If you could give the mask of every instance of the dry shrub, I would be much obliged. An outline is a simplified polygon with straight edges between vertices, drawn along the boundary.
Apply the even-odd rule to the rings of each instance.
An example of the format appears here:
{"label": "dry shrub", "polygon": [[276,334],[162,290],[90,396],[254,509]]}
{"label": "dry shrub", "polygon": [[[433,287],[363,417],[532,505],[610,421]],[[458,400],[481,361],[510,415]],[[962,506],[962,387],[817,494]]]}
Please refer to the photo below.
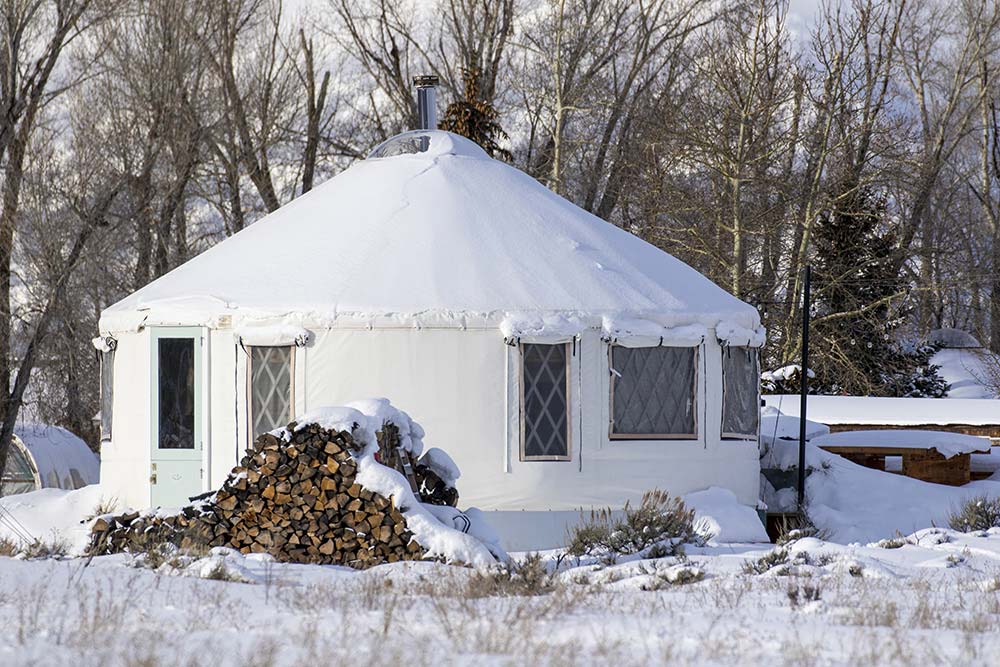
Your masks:
{"label": "dry shrub", "polygon": [[644,493],[638,508],[627,503],[620,515],[609,508],[591,512],[589,517],[570,531],[567,553],[574,556],[596,556],[607,562],[614,562],[618,556],[642,553],[648,550],[651,557],[675,556],[684,544],[703,544],[706,538],[695,526],[695,510],[687,508],[681,499],[657,489]]}
{"label": "dry shrub", "polygon": [[796,609],[809,603],[819,601],[821,598],[822,590],[819,582],[806,581],[802,582],[796,580],[789,583],[787,591],[787,595],[791,608]]}
{"label": "dry shrub", "polygon": [[760,575],[780,565],[786,565],[789,561],[789,551],[783,547],[779,547],[767,553],[763,556],[754,561],[745,561],[742,569],[745,574],[755,574]]}
{"label": "dry shrub", "polygon": [[55,535],[48,541],[37,539],[27,543],[22,542],[8,538],[0,538],[0,556],[11,557],[22,557],[27,559],[64,558],[69,553],[69,544],[62,538]]}
{"label": "dry shrub", "polygon": [[949,517],[949,524],[952,529],[963,532],[969,532],[987,530],[993,527],[1000,527],[1000,498],[989,498],[984,496],[971,499],[964,504],[960,510]]}
{"label": "dry shrub", "polygon": [[69,548],[69,544],[62,538],[54,535],[49,541],[45,541],[37,539],[23,546],[19,552],[27,559],[63,558],[68,554]]}
{"label": "dry shrub", "polygon": [[536,553],[530,553],[520,562],[512,561],[496,567],[484,570],[477,570],[468,581],[466,595],[474,598],[504,596],[536,596],[552,592],[555,587],[554,577],[549,571],[542,557]]}
{"label": "dry shrub", "polygon": [[639,570],[642,574],[651,575],[651,580],[639,587],[645,591],[656,591],[671,587],[692,584],[704,580],[705,572],[700,567],[682,563],[663,569],[651,570],[640,564]]}
{"label": "dry shrub", "polygon": [[19,544],[14,540],[4,537],[0,537],[0,557],[16,557],[20,552]]}

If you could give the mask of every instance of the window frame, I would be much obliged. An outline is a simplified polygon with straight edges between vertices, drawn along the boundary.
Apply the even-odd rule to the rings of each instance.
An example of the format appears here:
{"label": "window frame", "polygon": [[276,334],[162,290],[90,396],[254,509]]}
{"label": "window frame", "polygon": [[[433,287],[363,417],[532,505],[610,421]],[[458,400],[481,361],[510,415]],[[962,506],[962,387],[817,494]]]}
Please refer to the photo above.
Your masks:
{"label": "window frame", "polygon": [[[519,408],[519,453],[521,462],[572,462],[573,437],[572,420],[572,360],[573,356],[570,342],[557,343],[535,342],[518,342],[518,360]],[[565,364],[566,442],[566,455],[556,455],[528,456],[525,451],[527,423],[525,405],[525,366],[524,361],[525,345],[563,346],[565,355]]]}
{"label": "window frame", "polygon": [[296,345],[292,344],[284,345],[244,345],[246,356],[246,423],[248,448],[256,439],[253,433],[254,427],[253,402],[253,359],[251,348],[258,347],[274,347],[278,348],[285,347],[289,348],[289,420],[295,419],[295,379]]}
{"label": "window frame", "polygon": [[[699,401],[698,399],[701,387],[701,381],[699,367],[701,356],[701,346],[660,345],[632,346],[620,345],[614,342],[608,342],[607,347],[608,374],[609,380],[609,394],[608,435],[610,441],[698,441],[700,437],[699,431],[700,419]],[[694,432],[690,434],[631,434],[615,432],[614,408],[615,388],[617,377],[614,371],[613,351],[616,346],[625,349],[654,349],[664,347],[672,347],[682,349],[692,349],[694,356],[693,366],[694,375],[691,393],[693,404],[693,418]]]}
{"label": "window frame", "polygon": [[[721,440],[759,440],[760,424],[760,401],[761,397],[760,376],[760,348],[747,346],[720,346],[721,351],[720,358],[720,363],[722,386],[722,399],[720,413],[720,436]],[[725,378],[726,372],[726,365],[725,358],[728,351],[733,348],[742,348],[754,353],[757,360],[757,385],[755,403],[757,407],[757,432],[753,434],[740,434],[724,431],[727,391]]]}

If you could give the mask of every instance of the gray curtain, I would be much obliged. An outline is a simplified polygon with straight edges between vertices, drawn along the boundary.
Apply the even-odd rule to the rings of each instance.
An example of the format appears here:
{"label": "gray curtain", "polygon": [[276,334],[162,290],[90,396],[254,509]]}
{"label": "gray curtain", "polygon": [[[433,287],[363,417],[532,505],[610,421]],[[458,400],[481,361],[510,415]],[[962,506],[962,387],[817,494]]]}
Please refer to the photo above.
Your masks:
{"label": "gray curtain", "polygon": [[680,436],[696,437],[696,407],[697,347],[657,347],[631,348],[612,346],[613,433],[623,435]]}
{"label": "gray curtain", "polygon": [[723,385],[724,389],[723,404],[722,431],[723,435],[756,437],[758,429],[759,411],[759,352],[757,348],[741,347],[724,347],[722,351],[723,359]]}
{"label": "gray curtain", "polygon": [[100,404],[101,426],[101,441],[109,441],[112,437],[113,393],[113,377],[115,353],[114,349],[101,352],[100,375]]}

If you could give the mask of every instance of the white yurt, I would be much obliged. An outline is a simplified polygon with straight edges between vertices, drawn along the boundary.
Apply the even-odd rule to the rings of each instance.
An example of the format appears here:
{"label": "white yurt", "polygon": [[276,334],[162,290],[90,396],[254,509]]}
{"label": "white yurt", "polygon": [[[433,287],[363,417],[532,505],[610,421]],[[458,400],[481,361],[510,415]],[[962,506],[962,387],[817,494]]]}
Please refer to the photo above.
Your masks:
{"label": "white yurt", "polygon": [[427,442],[448,452],[461,469],[461,503],[486,510],[509,550],[559,545],[581,509],[622,505],[654,487],[680,494],[715,486],[730,489],[746,505],[758,502],[758,347],[764,342],[758,313],[679,260],[582,210],[462,137],[440,131],[414,131],[392,138],[349,169],[103,311],[96,346],[104,353],[102,491],[132,506],[173,505],[218,486],[254,437],[314,408],[372,396],[387,397],[425,427]]}
{"label": "white yurt", "polygon": [[64,428],[50,425],[25,423],[16,426],[6,466],[0,481],[0,496],[6,496],[50,488],[71,490],[99,482],[100,464],[98,458],[84,441]]}

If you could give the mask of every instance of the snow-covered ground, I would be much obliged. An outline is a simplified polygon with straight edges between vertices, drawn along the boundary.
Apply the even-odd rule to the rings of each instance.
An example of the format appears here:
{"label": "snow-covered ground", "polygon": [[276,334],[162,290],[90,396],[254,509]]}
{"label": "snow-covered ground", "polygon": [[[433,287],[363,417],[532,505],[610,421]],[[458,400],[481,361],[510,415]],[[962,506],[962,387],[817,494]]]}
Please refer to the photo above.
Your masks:
{"label": "snow-covered ground", "polygon": [[[387,565],[361,573],[333,566],[288,565],[221,551],[178,572],[131,567],[125,555],[61,561],[0,559],[0,665],[203,665],[224,666],[317,665],[661,665],[996,665],[1000,652],[1000,531],[973,536],[932,528],[887,546],[843,546],[808,538],[787,545],[786,562],[762,574],[744,574],[744,563],[757,561],[771,550],[767,545],[690,548],[683,564],[672,558],[599,566],[563,561],[550,591],[536,596],[489,595],[485,577],[474,570],[428,562]],[[249,583],[210,579],[224,575]],[[554,553],[545,562],[554,571]]]}
{"label": "snow-covered ground", "polygon": [[[696,525],[713,535],[704,546],[686,545],[683,556],[643,560],[631,555],[609,564],[547,551],[536,569],[524,568],[512,577],[495,568],[468,568],[432,562],[398,563],[360,572],[341,567],[277,563],[266,555],[244,555],[219,547],[206,554],[124,555],[35,560],[0,558],[0,665],[140,666],[181,665],[243,666],[312,665],[639,665],[1000,665],[1000,528],[968,534],[947,529],[949,515],[976,496],[1000,497],[1000,481],[986,480],[959,487],[940,486],[865,468],[809,445],[807,449],[809,515],[821,532],[777,547],[767,544],[754,508],[740,505],[730,491],[713,488],[684,497],[696,511]],[[94,486],[75,491],[48,490],[0,499],[0,539],[18,536],[12,525],[44,540],[63,540],[72,554],[81,554],[87,535],[83,520],[109,501]],[[796,419],[769,411],[766,466],[785,470],[797,460],[797,445],[778,435],[798,433]],[[528,554],[511,554],[517,563],[532,560]],[[811,424],[808,433],[818,435],[827,429]]]}
{"label": "snow-covered ground", "polygon": [[953,399],[995,399],[1000,397],[991,385],[996,371],[1000,364],[993,353],[980,348],[971,349],[944,349],[937,351],[931,359],[931,363],[940,366],[939,373],[950,385],[947,397]]}
{"label": "snow-covered ground", "polygon": [[[810,447],[809,494],[813,512],[830,542],[808,537],[777,548],[763,543],[725,543],[728,539],[762,538],[754,513],[721,488],[689,495],[700,523],[718,535],[704,547],[689,546],[683,559],[628,560],[607,566],[548,552],[542,562],[552,578],[535,596],[498,584],[488,571],[428,562],[392,564],[363,572],[332,566],[293,565],[219,548],[200,558],[169,558],[154,571],[144,557],[116,556],[35,560],[0,559],[0,665],[235,665],[335,664],[630,665],[661,664],[721,665],[1000,664],[1000,529],[967,534],[939,528],[964,498],[1000,491],[995,481],[954,489],[869,470]],[[58,530],[75,549],[83,545],[80,521],[102,499],[96,486],[78,491],[46,491],[0,500],[25,527],[47,538]],[[891,537],[895,527],[911,524],[926,527],[906,537],[870,542],[863,535]]]}

